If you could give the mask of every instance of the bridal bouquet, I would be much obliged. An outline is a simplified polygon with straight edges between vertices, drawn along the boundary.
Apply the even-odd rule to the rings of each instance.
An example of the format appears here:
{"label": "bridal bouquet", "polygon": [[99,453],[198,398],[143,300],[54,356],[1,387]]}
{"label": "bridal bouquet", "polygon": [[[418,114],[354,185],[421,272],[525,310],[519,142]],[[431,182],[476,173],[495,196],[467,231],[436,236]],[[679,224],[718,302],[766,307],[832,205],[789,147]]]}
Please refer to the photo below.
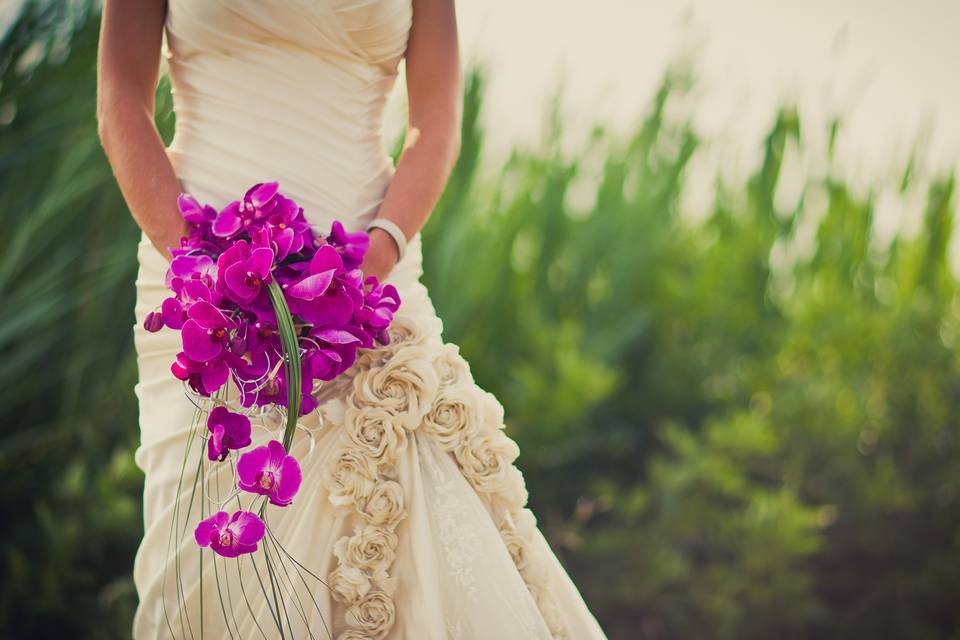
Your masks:
{"label": "bridal bouquet", "polygon": [[[336,378],[354,364],[358,350],[389,343],[388,328],[401,301],[395,288],[371,276],[365,278],[359,268],[370,241],[365,232],[347,232],[337,220],[326,237],[315,235],[298,203],[280,193],[277,181],[253,185],[243,197],[219,211],[184,193],[178,199],[179,210],[191,229],[173,253],[165,281],[172,294],[143,321],[148,332],[168,328],[179,331],[183,347],[170,368],[175,376],[183,381],[199,410],[195,432],[205,444],[197,476],[201,478],[205,458],[212,464],[227,464],[233,474],[234,495],[218,502],[218,508],[248,493],[250,508],[229,512],[220,510],[197,523],[194,532],[196,543],[227,559],[256,551],[267,532],[263,514],[267,504],[289,507],[301,484],[300,462],[289,453],[299,418],[316,409],[315,388]],[[285,417],[282,438],[245,451],[252,443],[250,417],[270,410]],[[228,408],[221,400],[231,379],[239,391],[239,407]]]}

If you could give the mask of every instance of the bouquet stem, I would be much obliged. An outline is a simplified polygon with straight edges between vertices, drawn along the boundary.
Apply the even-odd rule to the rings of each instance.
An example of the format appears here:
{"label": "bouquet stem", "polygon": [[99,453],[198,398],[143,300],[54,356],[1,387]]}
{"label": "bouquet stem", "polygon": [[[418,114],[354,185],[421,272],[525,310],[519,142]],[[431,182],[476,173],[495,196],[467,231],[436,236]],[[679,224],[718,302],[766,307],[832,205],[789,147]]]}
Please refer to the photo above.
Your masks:
{"label": "bouquet stem", "polygon": [[289,452],[299,416],[301,403],[301,362],[298,339],[292,316],[283,293],[278,282],[274,279],[268,284],[268,291],[277,319],[277,324],[284,353],[287,391],[287,421],[284,432],[282,443],[285,449]]}

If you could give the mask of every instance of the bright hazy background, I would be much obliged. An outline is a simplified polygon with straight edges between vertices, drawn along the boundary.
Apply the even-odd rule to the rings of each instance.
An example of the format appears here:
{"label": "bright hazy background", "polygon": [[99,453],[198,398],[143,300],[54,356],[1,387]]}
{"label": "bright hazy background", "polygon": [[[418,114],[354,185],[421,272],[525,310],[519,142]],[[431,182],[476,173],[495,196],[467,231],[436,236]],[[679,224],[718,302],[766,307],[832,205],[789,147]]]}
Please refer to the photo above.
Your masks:
{"label": "bright hazy background", "polygon": [[743,171],[755,163],[775,106],[784,100],[795,101],[803,114],[809,132],[835,115],[842,113],[847,121],[840,151],[851,159],[851,170],[883,171],[898,163],[921,134],[928,148],[925,155],[936,164],[957,162],[960,150],[960,90],[957,65],[960,60],[960,3],[947,0],[811,0],[804,2],[781,0],[697,0],[690,2],[642,2],[634,0],[594,0],[588,3],[568,0],[489,0],[458,3],[461,38],[467,55],[487,64],[490,74],[486,109],[492,146],[502,148],[540,131],[541,106],[562,85],[568,116],[624,127],[634,123],[656,88],[667,65],[681,57],[691,57],[701,82],[696,124],[700,133],[726,147]]}
{"label": "bright hazy background", "polygon": [[[444,340],[458,345],[479,385],[501,399],[540,528],[612,640],[870,638],[874,640],[960,639],[960,278],[957,274],[957,161],[960,144],[958,2],[789,2],[717,0],[686,3],[466,0],[458,3],[467,69],[460,159],[424,231],[424,282],[442,320]],[[36,0],[14,21],[20,1],[0,0],[0,472],[6,519],[0,535],[0,638],[128,638],[136,597],[130,569],[141,536],[143,476],[132,455],[139,443],[133,327],[139,232],[117,187],[98,139],[95,96],[98,0]],[[156,126],[166,142],[177,127],[165,78],[157,89]],[[403,92],[397,88],[386,142],[397,150],[403,119]]]}

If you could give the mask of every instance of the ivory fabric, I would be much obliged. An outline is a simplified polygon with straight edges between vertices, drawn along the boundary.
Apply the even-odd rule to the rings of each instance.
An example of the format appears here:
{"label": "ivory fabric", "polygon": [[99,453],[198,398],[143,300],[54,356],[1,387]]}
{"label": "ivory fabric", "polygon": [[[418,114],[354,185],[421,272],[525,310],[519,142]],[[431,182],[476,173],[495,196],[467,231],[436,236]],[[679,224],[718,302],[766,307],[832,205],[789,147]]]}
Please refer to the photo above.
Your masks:
{"label": "ivory fabric", "polygon": [[[292,557],[326,584],[311,583],[313,599],[291,603],[284,620],[295,638],[487,639],[604,638],[603,632],[544,538],[529,508],[523,478],[514,463],[520,451],[504,431],[502,404],[476,384],[456,345],[442,340],[442,326],[423,282],[419,232],[389,277],[402,296],[388,346],[367,351],[339,381],[323,389],[319,410],[304,418],[291,452],[301,460],[304,483],[290,508],[267,508],[269,529]],[[310,223],[324,234],[336,218],[350,230],[362,230],[375,215],[394,171],[380,132],[383,109],[405,51],[412,18],[411,0],[169,0],[164,51],[173,88],[177,132],[167,151],[184,191],[219,209],[256,182],[279,180],[282,192],[300,202]],[[164,284],[167,263],[143,235],[139,244],[135,338],[138,361],[141,443],[134,458],[145,474],[144,535],[136,557],[134,578],[140,601],[133,627],[134,638],[279,638],[249,559],[226,560],[196,546],[191,533],[201,516],[216,510],[235,482],[229,463],[203,465],[201,491],[188,491],[202,451],[194,440],[183,466],[196,408],[169,369],[181,345],[177,331],[147,333],[141,322],[169,294]],[[303,599],[308,585],[283,561],[277,584]],[[254,430],[254,447],[276,436],[268,421]],[[187,491],[177,493],[185,467]]]}

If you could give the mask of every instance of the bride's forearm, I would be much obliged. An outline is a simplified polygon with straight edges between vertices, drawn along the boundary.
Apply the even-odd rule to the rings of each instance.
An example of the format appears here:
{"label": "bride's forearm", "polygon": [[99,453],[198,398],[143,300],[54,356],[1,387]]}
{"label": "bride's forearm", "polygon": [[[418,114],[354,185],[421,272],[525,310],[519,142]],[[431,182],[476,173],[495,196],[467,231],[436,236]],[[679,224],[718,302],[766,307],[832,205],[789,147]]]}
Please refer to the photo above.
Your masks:
{"label": "bride's forearm", "polygon": [[[406,78],[409,112],[408,134],[397,168],[377,215],[395,222],[409,241],[426,222],[440,196],[459,153],[462,110],[461,94],[462,80],[460,68],[455,9],[452,0],[413,0],[413,19],[406,54]],[[375,228],[371,234],[370,261],[375,261],[373,273],[386,273],[392,266],[391,259],[396,257],[396,247],[388,233]]]}
{"label": "bride's forearm", "polygon": [[99,125],[101,141],[123,196],[133,217],[150,241],[169,260],[169,248],[179,246],[179,238],[187,232],[187,226],[176,206],[181,187],[166,153],[163,143],[153,123],[152,115],[141,107],[119,103],[101,111]]}
{"label": "bride's forearm", "polygon": [[153,120],[154,94],[158,78],[163,26],[166,13],[166,3],[162,0],[105,0],[102,12],[97,71],[97,116],[100,139],[123,196],[136,222],[159,251],[169,259],[168,247],[178,246],[180,237],[188,227],[178,212],[176,201],[181,189]]}
{"label": "bride's forearm", "polygon": [[398,162],[397,168],[377,216],[387,217],[397,223],[409,239],[422,228],[443,191],[459,151],[459,128],[455,118],[451,117],[448,122],[420,128],[412,127],[408,130],[406,142]]}

